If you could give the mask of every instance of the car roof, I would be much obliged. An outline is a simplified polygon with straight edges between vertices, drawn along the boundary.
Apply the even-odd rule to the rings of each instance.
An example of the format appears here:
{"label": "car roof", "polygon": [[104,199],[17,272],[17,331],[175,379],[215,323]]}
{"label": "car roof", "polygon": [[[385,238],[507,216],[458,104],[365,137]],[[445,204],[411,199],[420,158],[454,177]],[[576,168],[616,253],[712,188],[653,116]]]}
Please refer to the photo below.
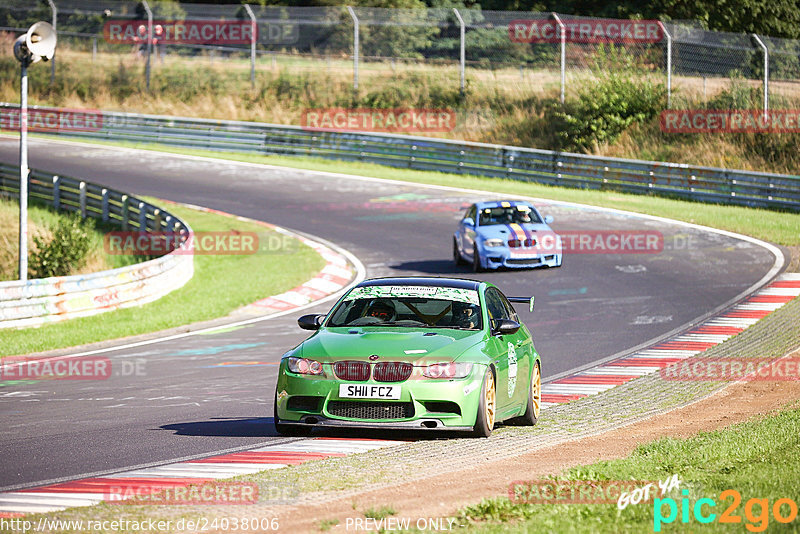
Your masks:
{"label": "car roof", "polygon": [[447,287],[476,290],[484,283],[479,281],[453,278],[435,277],[398,277],[394,278],[380,278],[364,280],[355,287],[362,287],[390,285],[399,286],[418,286]]}
{"label": "car roof", "polygon": [[486,201],[478,202],[475,204],[478,210],[487,208],[508,207],[513,207],[519,205],[532,206],[532,203],[527,201],[511,200],[496,200],[494,201]]}

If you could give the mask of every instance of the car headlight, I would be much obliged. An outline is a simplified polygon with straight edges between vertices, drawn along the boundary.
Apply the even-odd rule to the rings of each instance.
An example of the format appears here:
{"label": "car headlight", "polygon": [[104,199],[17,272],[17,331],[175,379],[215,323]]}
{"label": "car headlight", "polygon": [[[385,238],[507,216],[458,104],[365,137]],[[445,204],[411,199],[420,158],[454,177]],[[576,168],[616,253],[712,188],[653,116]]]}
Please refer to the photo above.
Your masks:
{"label": "car headlight", "polygon": [[436,379],[449,379],[464,378],[471,373],[473,365],[472,363],[457,363],[452,362],[448,363],[440,363],[429,365],[423,370],[423,376]]}
{"label": "car headlight", "polygon": [[484,246],[490,248],[500,247],[504,246],[504,241],[501,239],[496,238],[492,238],[490,239],[486,239],[484,242]]}
{"label": "car headlight", "polygon": [[294,373],[312,375],[323,375],[323,367],[321,362],[304,358],[289,357],[287,362],[289,370]]}

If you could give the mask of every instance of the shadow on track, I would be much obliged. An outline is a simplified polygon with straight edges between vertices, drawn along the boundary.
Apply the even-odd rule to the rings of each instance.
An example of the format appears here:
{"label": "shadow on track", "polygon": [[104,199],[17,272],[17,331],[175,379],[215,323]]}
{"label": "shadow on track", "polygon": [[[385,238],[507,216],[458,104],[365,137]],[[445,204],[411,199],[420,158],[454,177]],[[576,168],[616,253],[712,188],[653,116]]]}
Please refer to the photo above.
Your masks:
{"label": "shadow on track", "polygon": [[211,437],[215,436],[234,437],[275,437],[280,436],[276,431],[271,417],[264,417],[260,418],[244,418],[232,419],[222,418],[205,421],[200,421],[170,424],[159,427],[164,430],[173,431],[175,435],[188,436],[206,436]]}
{"label": "shadow on track", "polygon": [[[274,428],[272,416],[261,418],[217,419],[206,421],[200,421],[170,424],[159,427],[164,430],[173,431],[175,435],[185,436],[224,437],[281,437]],[[409,441],[463,438],[468,436],[462,432],[432,431],[386,430],[338,428],[315,428],[309,437],[331,437],[355,439],[379,439]]]}

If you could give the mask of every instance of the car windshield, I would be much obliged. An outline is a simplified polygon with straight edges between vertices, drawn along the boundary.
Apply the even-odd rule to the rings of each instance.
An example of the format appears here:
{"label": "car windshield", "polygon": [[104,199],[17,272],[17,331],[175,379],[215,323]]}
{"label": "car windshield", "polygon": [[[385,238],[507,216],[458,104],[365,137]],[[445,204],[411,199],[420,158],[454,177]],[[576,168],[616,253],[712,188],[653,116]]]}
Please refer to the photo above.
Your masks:
{"label": "car windshield", "polygon": [[531,223],[538,224],[542,222],[535,211],[533,211],[529,206],[523,205],[508,207],[499,207],[485,208],[481,209],[479,219],[479,225],[481,226],[516,223],[520,224]]}
{"label": "car windshield", "polygon": [[441,328],[480,330],[482,325],[478,294],[475,290],[456,288],[421,286],[368,286],[354,288],[333,311],[327,326],[332,327],[355,326]]}

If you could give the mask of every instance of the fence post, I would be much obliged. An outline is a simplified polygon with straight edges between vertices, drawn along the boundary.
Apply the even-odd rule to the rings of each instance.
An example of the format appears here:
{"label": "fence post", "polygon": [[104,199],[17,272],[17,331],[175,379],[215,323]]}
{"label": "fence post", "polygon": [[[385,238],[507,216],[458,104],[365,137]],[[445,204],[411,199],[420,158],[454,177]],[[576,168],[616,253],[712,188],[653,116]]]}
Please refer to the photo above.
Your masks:
{"label": "fence post", "polygon": [[667,64],[666,68],[667,72],[667,109],[671,109],[671,86],[672,64],[672,37],[663,23],[659,21],[659,24],[667,40],[666,62]]}
{"label": "fence post", "polygon": [[59,176],[55,175],[52,179],[53,185],[53,206],[55,210],[60,210],[60,180]]}
{"label": "fence post", "polygon": [[563,105],[565,101],[565,74],[566,52],[566,28],[557,13],[553,12],[551,14],[560,28],[560,74],[561,78],[560,101]]}
{"label": "fence post", "polygon": [[92,62],[94,62],[96,58],[97,52],[97,37],[93,35],[92,42]]}
{"label": "fence post", "polygon": [[147,38],[145,75],[146,79],[146,88],[149,93],[150,87],[151,54],[152,50],[153,32],[153,15],[148,3],[147,0],[142,0],[142,4],[146,12],[148,19],[148,23]]}
{"label": "fence post", "polygon": [[141,232],[147,232],[147,215],[144,202],[139,202],[138,206],[139,212],[138,222],[139,226],[138,231]]}
{"label": "fence post", "polygon": [[86,219],[86,197],[87,193],[86,188],[87,187],[85,182],[81,181],[79,185],[79,208],[81,219]]}
{"label": "fence post", "polygon": [[769,107],[768,101],[769,99],[768,87],[769,73],[769,53],[768,49],[757,34],[753,33],[752,36],[757,43],[762,48],[764,55],[764,68],[763,95],[764,118],[767,119]]}
{"label": "fence post", "polygon": [[128,199],[129,199],[128,195],[122,195],[121,200],[121,223],[123,231],[128,231],[129,208]]}
{"label": "fence post", "polygon": [[102,220],[104,222],[108,222],[109,218],[109,198],[108,189],[103,188],[101,192],[102,198],[101,204]]}
{"label": "fence post", "polygon": [[249,4],[243,4],[251,20],[251,68],[251,82],[253,89],[255,86],[255,74],[256,52],[257,24],[257,20]]}
{"label": "fence post", "polygon": [[453,8],[454,13],[456,16],[460,26],[460,90],[462,97],[465,92],[465,23],[457,8]]}
{"label": "fence post", "polygon": [[353,21],[354,25],[353,47],[354,53],[354,80],[353,84],[355,93],[358,91],[359,75],[358,71],[359,65],[359,21],[352,7],[346,6],[349,13]]}
{"label": "fence post", "polygon": [[[57,29],[57,8],[53,0],[48,0],[48,3],[51,10],[52,16],[52,26],[55,33]],[[56,57],[54,51],[53,57],[50,59],[51,63],[51,71],[50,84],[53,85],[54,83],[56,71]]]}

